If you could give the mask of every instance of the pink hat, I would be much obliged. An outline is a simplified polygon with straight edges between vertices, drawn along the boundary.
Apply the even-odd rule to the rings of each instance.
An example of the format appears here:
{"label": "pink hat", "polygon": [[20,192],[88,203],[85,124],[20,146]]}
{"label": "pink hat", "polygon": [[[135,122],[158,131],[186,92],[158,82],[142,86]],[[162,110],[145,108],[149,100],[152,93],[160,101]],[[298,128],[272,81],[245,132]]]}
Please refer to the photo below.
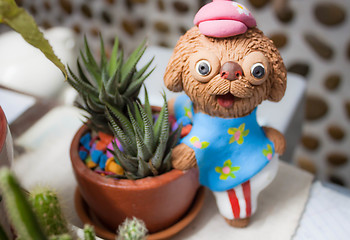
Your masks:
{"label": "pink hat", "polygon": [[248,9],[242,5],[237,3],[230,0],[213,0],[213,2],[207,4],[200,9],[196,15],[194,19],[194,24],[198,26],[201,33],[207,36],[221,38],[229,37],[245,33],[247,29],[256,26],[256,20]]}

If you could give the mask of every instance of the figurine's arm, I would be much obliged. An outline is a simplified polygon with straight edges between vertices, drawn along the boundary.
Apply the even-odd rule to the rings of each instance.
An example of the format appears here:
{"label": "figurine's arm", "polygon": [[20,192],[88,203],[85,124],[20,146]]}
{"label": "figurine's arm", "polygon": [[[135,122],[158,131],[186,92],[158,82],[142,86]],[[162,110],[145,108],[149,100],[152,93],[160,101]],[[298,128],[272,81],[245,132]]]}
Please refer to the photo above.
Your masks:
{"label": "figurine's arm", "polygon": [[177,98],[173,98],[169,100],[168,103],[168,109],[169,115],[174,115],[175,113],[174,107],[176,99]]}
{"label": "figurine's arm", "polygon": [[185,170],[196,166],[197,165],[196,161],[195,154],[194,150],[183,143],[181,143],[174,148],[172,152],[172,164],[175,169]]}
{"label": "figurine's arm", "polygon": [[269,140],[273,142],[275,148],[275,152],[281,155],[283,154],[286,148],[286,141],[283,135],[277,130],[273,128],[267,127],[263,127],[265,134]]}

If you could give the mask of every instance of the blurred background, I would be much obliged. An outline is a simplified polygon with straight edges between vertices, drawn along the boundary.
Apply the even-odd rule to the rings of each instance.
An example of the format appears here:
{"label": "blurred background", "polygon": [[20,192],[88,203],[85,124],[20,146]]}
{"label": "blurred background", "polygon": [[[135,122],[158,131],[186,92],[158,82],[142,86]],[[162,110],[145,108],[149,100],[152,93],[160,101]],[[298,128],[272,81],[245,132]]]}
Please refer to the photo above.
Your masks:
{"label": "blurred background", "polygon": [[[302,128],[301,138],[291,160],[294,164],[315,174],[320,180],[329,181],[343,186],[350,187],[350,74],[350,0],[240,0],[253,14],[257,20],[258,26],[268,36],[272,39],[281,52],[288,70],[303,76],[306,82],[306,92],[305,97],[300,107],[303,117],[303,124],[296,129],[296,133]],[[17,0],[18,5],[23,7],[33,15],[38,25],[47,30],[53,27],[61,26],[71,29],[77,42],[65,42],[74,52],[81,46],[84,34],[88,39],[90,44],[99,52],[99,32],[103,35],[106,44],[110,49],[117,34],[123,47],[128,53],[147,37],[150,45],[155,45],[173,48],[180,36],[193,26],[193,19],[198,9],[208,1],[200,0],[186,1],[182,0],[27,0]],[[45,98],[61,98],[59,92],[39,96]],[[5,33],[10,29],[0,24],[0,33]],[[66,58],[64,63],[69,62],[74,58]],[[52,37],[57,39],[61,34],[57,33]],[[0,84],[7,86],[5,81],[0,80]]]}

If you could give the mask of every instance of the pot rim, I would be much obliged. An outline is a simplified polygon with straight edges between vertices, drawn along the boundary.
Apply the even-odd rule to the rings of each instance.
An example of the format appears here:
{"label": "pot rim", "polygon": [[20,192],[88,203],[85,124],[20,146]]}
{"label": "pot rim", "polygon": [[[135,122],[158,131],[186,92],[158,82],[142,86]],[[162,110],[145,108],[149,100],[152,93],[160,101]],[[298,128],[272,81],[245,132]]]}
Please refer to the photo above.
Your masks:
{"label": "pot rim", "polygon": [[7,131],[7,123],[8,125],[6,117],[1,106],[0,107],[0,153],[2,149],[6,139]]}
{"label": "pot rim", "polygon": [[85,123],[77,132],[74,136],[71,143],[70,152],[70,156],[72,165],[74,172],[84,178],[88,179],[92,182],[96,182],[96,184],[103,185],[111,187],[115,187],[128,189],[132,190],[136,189],[143,190],[160,187],[165,185],[179,178],[184,175],[188,172],[195,172],[199,170],[196,168],[192,168],[188,170],[184,170],[173,169],[168,172],[162,174],[157,176],[152,176],[140,179],[135,180],[125,179],[116,179],[104,177],[96,173],[87,167],[83,162],[79,156],[78,152],[79,142],[82,135],[90,129]]}

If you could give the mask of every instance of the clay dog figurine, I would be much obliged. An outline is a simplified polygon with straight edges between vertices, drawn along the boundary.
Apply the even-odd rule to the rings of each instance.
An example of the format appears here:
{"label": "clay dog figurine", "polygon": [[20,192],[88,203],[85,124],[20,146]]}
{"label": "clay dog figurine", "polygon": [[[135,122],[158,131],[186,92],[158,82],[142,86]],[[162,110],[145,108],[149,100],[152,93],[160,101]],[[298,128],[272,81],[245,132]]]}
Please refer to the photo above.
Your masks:
{"label": "clay dog figurine", "polygon": [[272,128],[258,126],[256,118],[256,108],[263,100],[278,101],[283,97],[286,86],[286,70],[279,52],[271,41],[256,26],[256,21],[248,9],[241,5],[228,0],[215,0],[200,9],[194,20],[195,26],[189,30],[179,39],[167,67],[164,78],[165,84],[170,90],[177,92],[183,91],[187,94],[176,99],[173,107],[177,120],[185,125],[191,123],[192,128],[188,135],[182,139],[180,143],[173,151],[172,163],[174,168],[183,170],[198,166],[201,184],[212,190],[215,196],[219,211],[229,224],[236,227],[245,227],[249,222],[250,217],[257,210],[257,196],[275,177],[278,167],[278,156],[285,151],[285,140],[282,134]]}

